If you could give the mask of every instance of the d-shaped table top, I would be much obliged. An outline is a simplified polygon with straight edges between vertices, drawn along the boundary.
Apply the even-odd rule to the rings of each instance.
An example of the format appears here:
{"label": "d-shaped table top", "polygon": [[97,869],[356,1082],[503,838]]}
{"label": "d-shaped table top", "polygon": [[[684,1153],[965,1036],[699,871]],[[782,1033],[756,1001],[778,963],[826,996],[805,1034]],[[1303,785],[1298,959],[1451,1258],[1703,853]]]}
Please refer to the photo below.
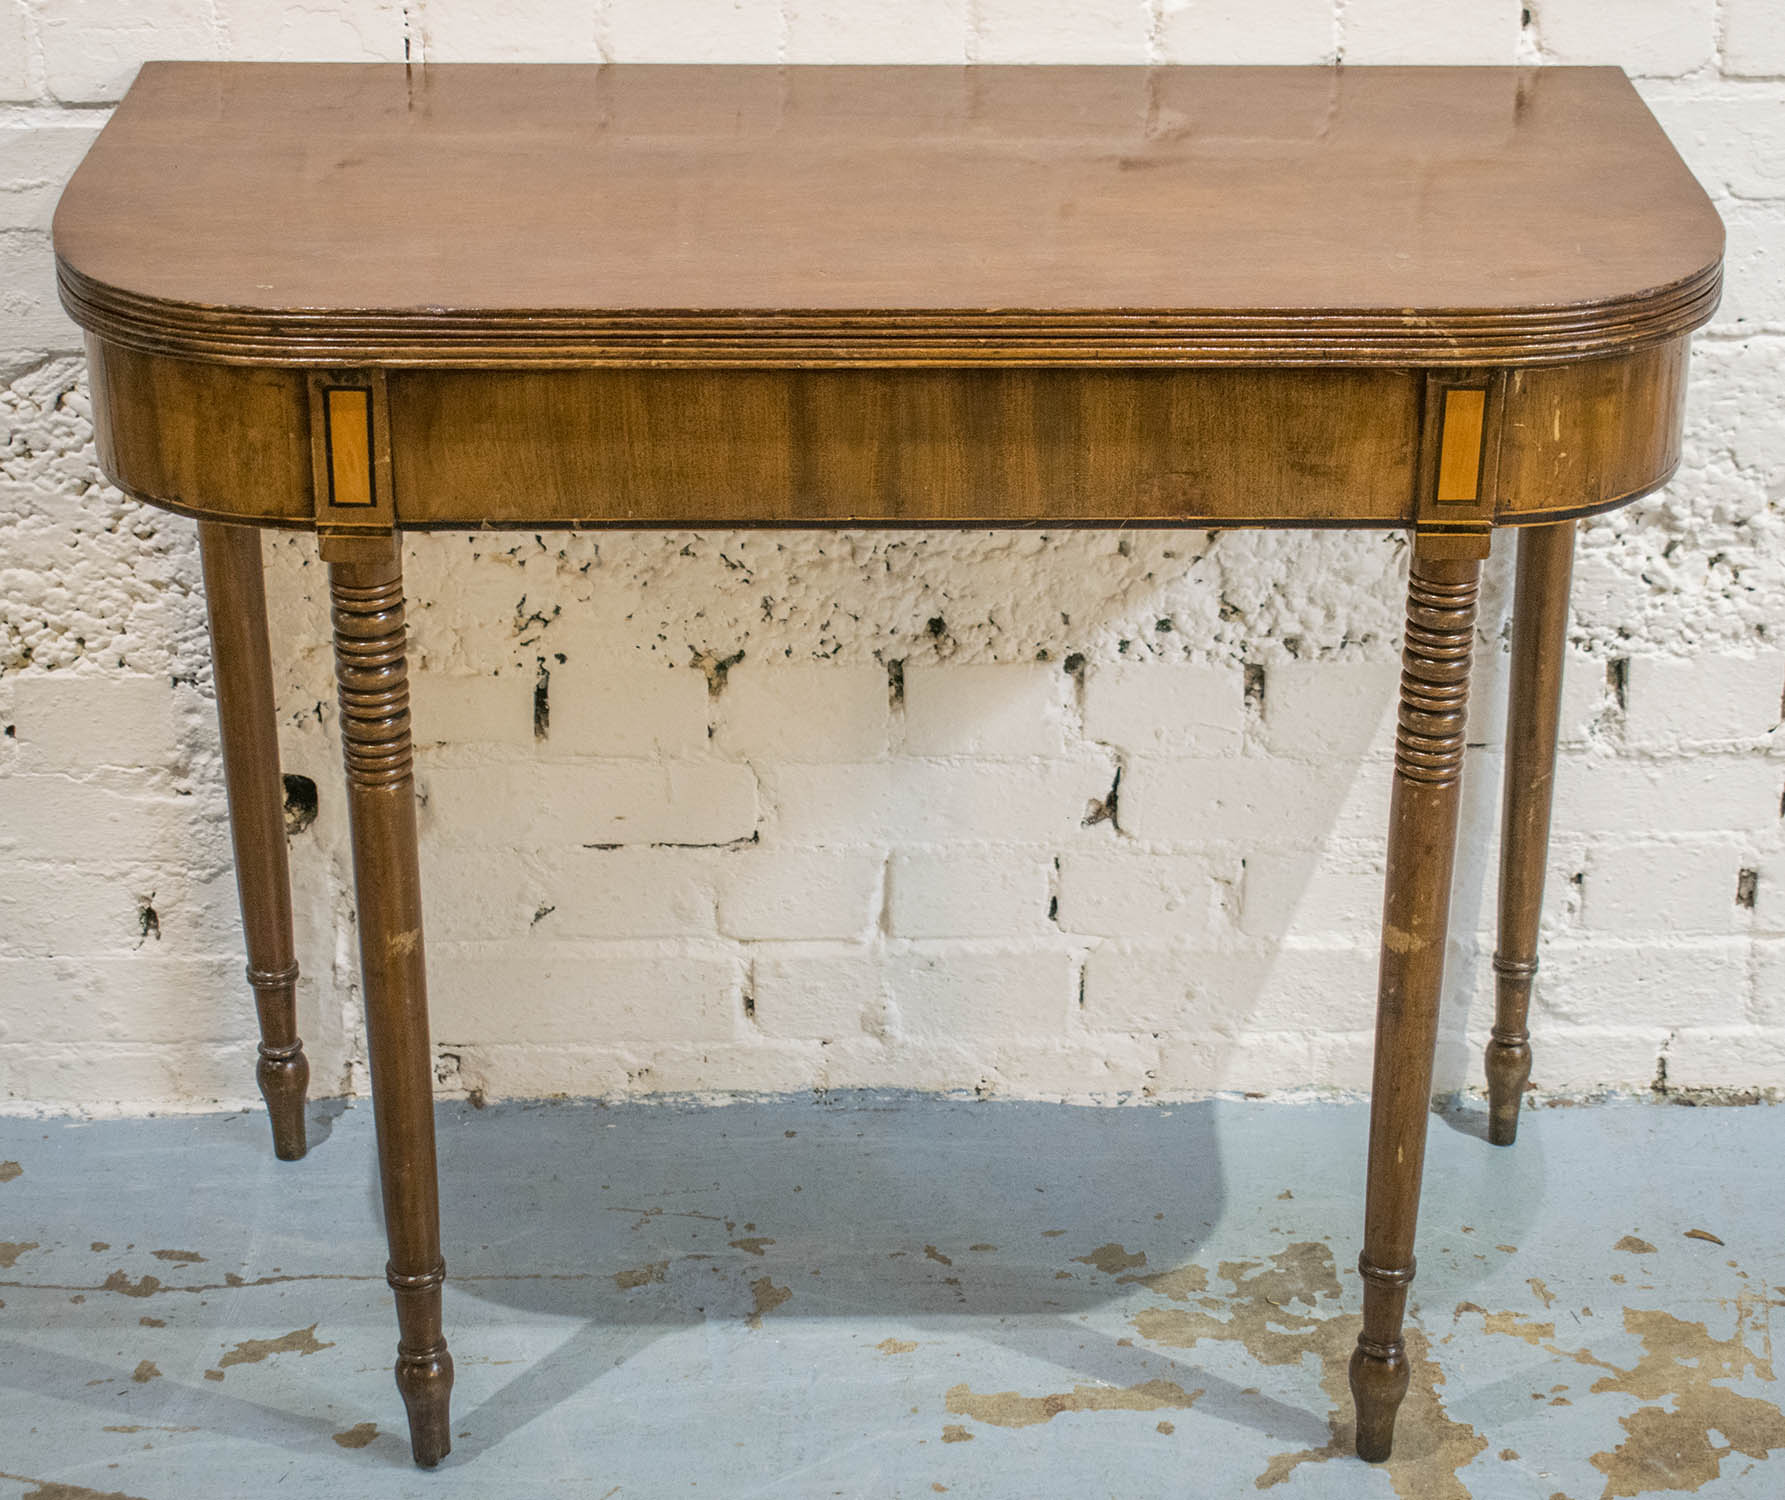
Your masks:
{"label": "d-shaped table top", "polygon": [[61,199],[54,236],[64,296],[80,321],[112,344],[211,361],[311,365],[620,364],[1466,364],[1576,358],[1682,333],[1706,318],[1717,294],[1723,234],[1717,215],[1621,71],[1599,68],[765,67],[156,63],[146,66]]}

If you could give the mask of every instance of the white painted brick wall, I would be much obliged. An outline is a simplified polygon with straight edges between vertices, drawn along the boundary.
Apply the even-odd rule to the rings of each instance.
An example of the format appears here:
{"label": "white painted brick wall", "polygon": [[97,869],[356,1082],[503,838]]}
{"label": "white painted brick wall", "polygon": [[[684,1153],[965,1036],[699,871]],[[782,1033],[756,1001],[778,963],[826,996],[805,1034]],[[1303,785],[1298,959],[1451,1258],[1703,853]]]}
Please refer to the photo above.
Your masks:
{"label": "white painted brick wall", "polygon": [[[1085,532],[416,537],[408,546],[426,923],[441,1087],[513,1094],[912,1086],[1065,1097],[1366,1086],[1405,547],[1393,535]],[[1557,822],[1536,1013],[1537,1083],[1563,1089],[1694,1087],[1785,1086],[1785,649],[1785,11],[1773,0],[1093,0],[923,0],[899,7],[838,0],[326,0],[298,8],[265,0],[0,0],[0,1050],[5,1106],[156,1109],[252,1099],[253,1022],[241,966],[192,527],[121,498],[98,480],[76,332],[55,303],[47,228],[59,188],[144,57],[619,60],[1622,63],[1730,221],[1729,289],[1715,325],[1697,340],[1684,464],[1665,494],[1583,525],[1564,694]],[[284,769],[318,783],[320,816],[291,838],[302,1017],[318,1094],[362,1092],[366,1081],[323,579],[307,540],[266,541]],[[1490,1017],[1501,705],[1475,705],[1438,1086],[1473,1085]],[[1482,692],[1504,692],[1511,546],[1487,567],[1479,657]]]}

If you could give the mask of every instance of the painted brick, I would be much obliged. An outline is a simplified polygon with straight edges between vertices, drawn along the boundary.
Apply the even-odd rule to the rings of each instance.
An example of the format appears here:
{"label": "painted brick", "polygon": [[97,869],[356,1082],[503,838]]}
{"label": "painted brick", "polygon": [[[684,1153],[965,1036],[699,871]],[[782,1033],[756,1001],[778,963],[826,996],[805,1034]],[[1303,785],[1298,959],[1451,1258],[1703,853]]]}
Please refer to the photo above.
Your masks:
{"label": "painted brick", "polygon": [[1723,65],[1726,72],[1742,76],[1785,76],[1785,14],[1774,0],[1726,0],[1723,15]]}
{"label": "painted brick", "polygon": [[158,0],[153,9],[127,0],[59,0],[40,11],[38,20],[48,92],[65,103],[99,103],[115,101],[123,94],[143,59],[170,57],[207,60],[222,55],[210,5],[201,0]]}
{"label": "painted brick", "polygon": [[1672,1034],[1666,1048],[1668,1086],[1673,1089],[1716,1088],[1751,1089],[1756,1078],[1785,1077],[1785,1029],[1744,1026],[1715,1028],[1683,1026]]}
{"label": "painted brick", "polygon": [[[48,233],[56,201],[75,167],[98,134],[98,122],[78,117],[34,116],[0,124],[0,229],[22,229]],[[5,42],[0,38],[0,59],[5,57]],[[6,12],[0,10],[0,28]]]}
{"label": "painted brick", "polygon": [[1335,32],[1332,3],[1325,0],[1161,0],[1158,39],[1162,62],[1181,64],[1266,64],[1305,65],[1331,63],[1335,57]]}
{"label": "painted brick", "polygon": [[239,957],[178,958],[149,951],[125,956],[85,955],[79,958],[0,959],[0,993],[31,995],[33,1003],[30,1012],[0,1020],[0,1042],[84,1045],[91,1042],[174,1041],[225,1043],[245,1034],[244,1016],[253,1014]]}
{"label": "painted brick", "polygon": [[700,1044],[652,1051],[646,1064],[628,1077],[632,1089],[671,1093],[716,1093],[737,1090],[783,1094],[810,1087],[809,1080],[821,1076],[829,1051],[816,1042],[757,1037],[745,1042]]}
{"label": "painted brick", "polygon": [[912,852],[895,854],[888,870],[888,929],[894,936],[916,938],[989,938],[1038,934],[1048,930],[1049,865],[1047,860],[1021,849],[994,853],[952,850],[938,853]]}
{"label": "painted brick", "polygon": [[177,757],[173,689],[166,678],[126,677],[60,673],[24,675],[15,683],[13,710],[23,769],[36,772],[55,771],[81,772],[107,766],[161,768],[171,765]]}
{"label": "painted brick", "polygon": [[1648,1087],[1655,1077],[1658,1059],[1670,1033],[1667,1027],[1653,1024],[1633,1026],[1620,1019],[1617,1025],[1569,1026],[1545,1024],[1533,1036],[1533,1082],[1541,1092],[1581,1091],[1607,1087],[1640,1089]]}
{"label": "painted brick", "polygon": [[1216,760],[1134,759],[1126,767],[1120,790],[1120,824],[1123,832],[1143,839],[1193,843],[1240,842],[1249,846],[1312,847],[1337,834],[1379,835],[1385,826],[1389,779],[1382,765],[1315,766],[1262,755]]}
{"label": "painted brick", "polygon": [[[705,675],[690,668],[635,665],[608,661],[591,664],[573,657],[567,664],[549,664],[547,749],[550,754],[662,757],[704,753],[708,742],[709,699]],[[527,684],[529,706],[522,720],[531,730],[533,684]]]}
{"label": "painted brick", "polygon": [[1348,64],[1509,65],[1515,61],[1520,37],[1521,0],[1480,0],[1470,5],[1435,5],[1426,0],[1347,0],[1342,9],[1343,61]]}
{"label": "painted brick", "polygon": [[[420,9],[422,41],[427,62],[465,62],[530,61],[546,58],[567,63],[602,60],[597,43],[596,7],[577,0],[556,0],[519,6],[508,0],[430,0]],[[397,5],[379,5],[378,12],[395,12],[395,16],[378,15],[378,40],[394,31],[400,40],[403,16]]]}
{"label": "painted brick", "polygon": [[[233,954],[241,948],[240,923],[233,869],[189,870],[177,853],[157,865],[107,865],[99,871],[87,866],[23,862],[0,865],[0,952],[31,957],[140,954],[148,960]],[[145,908],[154,913],[153,927],[144,920]]]}
{"label": "painted brick", "polygon": [[1642,91],[1647,103],[1694,174],[1712,195],[1747,199],[1785,197],[1785,98],[1773,92],[1750,98],[1747,91],[1730,96],[1678,92],[1678,85],[1649,83]]}
{"label": "painted brick", "polygon": [[1565,659],[1559,721],[1559,738],[1562,745],[1582,745],[1605,730],[1609,718],[1617,715],[1616,704],[1604,660],[1577,652],[1569,652]]}
{"label": "painted brick", "polygon": [[984,841],[1030,843],[1066,838],[1079,832],[1090,805],[1109,791],[1114,769],[1097,761],[1060,761],[1014,766],[967,762],[907,761],[858,765],[759,767],[764,801],[770,810],[765,825],[779,842],[806,845],[876,842],[943,843]]}
{"label": "painted brick", "polygon": [[[220,1107],[261,1107],[254,1088],[255,1044],[247,1040],[216,1044],[156,1041],[110,1043],[94,1040],[72,1046],[59,1043],[0,1044],[0,1078],[9,1098],[87,1112],[119,1107],[132,1112],[152,1112],[171,1101]],[[38,1082],[28,1096],[18,1091],[16,1081],[28,1077]]]}
{"label": "painted brick", "polygon": [[513,672],[499,675],[457,676],[419,672],[410,678],[413,739],[418,748],[439,744],[506,743],[520,745],[534,744],[534,686],[525,677]]}
{"label": "painted brick", "polygon": [[649,4],[621,4],[604,9],[598,38],[605,56],[612,61],[659,62],[777,62],[782,34],[780,7],[771,0],[654,0]]}
{"label": "painted brick", "polygon": [[1399,693],[1400,663],[1396,661],[1332,662],[1294,661],[1269,664],[1264,679],[1263,720],[1266,744],[1277,755],[1319,761],[1370,754],[1380,757],[1392,755]]}
{"label": "painted brick", "polygon": [[1070,852],[1060,858],[1057,921],[1062,930],[1071,934],[1104,937],[1137,937],[1167,940],[1200,934],[1209,928],[1218,894],[1209,861],[1196,856],[1147,854],[1131,850]]}
{"label": "painted brick", "polygon": [[79,349],[80,332],[59,306],[56,290],[49,236],[37,230],[0,230],[0,286],[4,291],[8,343],[13,349],[46,353]]}
{"label": "painted brick", "polygon": [[1753,756],[1700,756],[1680,762],[1650,763],[1563,754],[1558,759],[1552,826],[1560,833],[1700,834],[1718,830],[1754,834],[1773,829],[1779,821],[1781,796],[1785,793],[1785,770],[1775,760]]}
{"label": "painted brick", "polygon": [[787,61],[795,63],[896,63],[961,64],[967,60],[968,0],[920,0],[896,6],[860,6],[852,0],[787,0],[785,11]]}
{"label": "painted brick", "polygon": [[1145,0],[1075,0],[1075,4],[1035,5],[1032,0],[976,0],[972,60],[981,63],[1042,63],[1055,62],[1137,64],[1149,61],[1150,9]]}
{"label": "painted brick", "polygon": [[220,869],[228,865],[228,833],[221,805],[200,803],[198,798],[127,794],[54,776],[13,775],[0,780],[0,855],[95,868],[173,860],[190,869]]}
{"label": "painted brick", "polygon": [[1713,328],[1733,333],[1785,327],[1785,204],[1775,201],[1737,201],[1719,204],[1726,231],[1724,296],[1714,317]]}
{"label": "painted brick", "polygon": [[904,753],[919,756],[967,755],[997,757],[1058,756],[1064,748],[1065,702],[1071,679],[1055,667],[1038,665],[931,666],[911,664],[904,669]]}
{"label": "painted brick", "polygon": [[[460,1038],[494,1043],[592,1043],[658,1047],[679,1043],[726,1042],[741,1035],[744,965],[729,953],[683,945],[510,943],[482,945],[434,943],[429,968],[431,1028],[437,1046],[453,1046]],[[526,984],[515,984],[516,973],[526,973]]]}
{"label": "painted brick", "polygon": [[1785,1027],[1785,942],[1766,940],[1755,944],[1755,974],[1753,1020],[1774,1028]]}
{"label": "painted brick", "polygon": [[1239,667],[1206,667],[1168,663],[1119,663],[1100,666],[1087,673],[1084,691],[1084,733],[1087,738],[1134,752],[1219,756],[1239,749],[1245,722],[1243,673]]}
{"label": "painted brick", "polygon": [[751,838],[757,829],[756,784],[748,768],[719,762],[609,760],[570,765],[553,764],[477,767],[429,767],[418,772],[418,792],[427,799],[421,815],[424,833],[448,826],[456,838],[502,846],[622,844],[718,845]]}
{"label": "painted brick", "polygon": [[887,977],[878,955],[863,949],[838,950],[803,944],[769,944],[754,951],[751,979],[755,1026],[767,1036],[828,1041],[879,1034],[884,1030]]}
{"label": "painted brick", "polygon": [[1746,1022],[1749,987],[1746,944],[1736,939],[1698,939],[1666,946],[1556,940],[1545,947],[1534,1009],[1547,1022],[1552,1018],[1568,1025],[1597,1025],[1611,1016],[1630,1028],[1678,1026],[1682,1018],[1682,996],[1692,995],[1690,1014],[1694,1024],[1713,1026]]}
{"label": "painted brick", "polygon": [[885,864],[881,856],[773,850],[754,847],[728,851],[719,871],[718,921],[721,932],[738,939],[863,939],[873,930],[879,914]]}
{"label": "painted brick", "polygon": [[1313,1039],[1304,1033],[1249,1033],[1242,1039],[1228,1032],[1211,1031],[1196,1036],[1167,1038],[1161,1042],[1154,1087],[1158,1095],[1198,1097],[1223,1091],[1261,1091],[1303,1088],[1316,1077]]}
{"label": "painted brick", "polygon": [[1379,850],[1367,855],[1309,851],[1260,850],[1246,854],[1239,918],[1240,929],[1250,935],[1277,940],[1294,935],[1312,938],[1322,934],[1341,935],[1363,943],[1380,930],[1386,868]]}
{"label": "painted brick", "polygon": [[1629,660],[1627,682],[1627,736],[1630,744],[1671,748],[1683,744],[1733,742],[1757,746],[1774,745],[1785,753],[1785,732],[1781,732],[1782,701],[1785,697],[1785,651],[1747,656],[1700,654],[1691,658],[1634,657]]}
{"label": "painted brick", "polygon": [[1545,0],[1536,10],[1539,41],[1547,61],[1566,64],[1615,64],[1632,75],[1677,76],[1711,64],[1715,48],[1715,0]]}
{"label": "painted brick", "polygon": [[1103,1036],[1091,1041],[1071,1039],[1001,1045],[994,1055],[991,1094],[1010,1093],[1017,1097],[1054,1097],[1070,1103],[1108,1102],[1119,1096],[1138,1096],[1153,1085],[1159,1048],[1149,1037]]}
{"label": "painted brick", "polygon": [[467,849],[454,841],[422,840],[422,887],[426,928],[431,940],[513,939],[528,935],[538,940],[701,937],[715,933],[715,851],[636,848],[530,850],[523,853],[502,849]]}
{"label": "painted brick", "polygon": [[872,666],[761,663],[745,662],[731,669],[718,705],[714,744],[723,753],[750,758],[800,762],[874,760],[886,754],[890,719],[888,678],[882,670]]}
{"label": "painted brick", "polygon": [[0,102],[20,102],[32,99],[37,91],[31,78],[30,45],[26,8],[21,0],[0,0]]}
{"label": "painted brick", "polygon": [[1785,853],[1773,852],[1752,863],[1756,873],[1755,892],[1754,926],[1757,931],[1770,934],[1785,934]]}
{"label": "painted brick", "polygon": [[[238,59],[296,61],[403,61],[407,39],[412,61],[444,61],[447,54],[434,52],[434,34],[451,39],[463,36],[469,15],[478,16],[479,6],[436,0],[414,10],[426,23],[411,29],[406,23],[405,7],[396,0],[313,0],[301,8],[273,0],[232,0],[216,9],[224,53]],[[544,38],[526,23],[539,9],[504,7],[509,37],[520,31],[536,50]],[[492,25],[480,39],[487,47],[473,60],[498,60],[499,56],[520,57],[518,50],[498,54],[506,36]],[[571,60],[565,50],[568,31],[551,38],[565,61]]]}
{"label": "painted brick", "polygon": [[1255,949],[1222,950],[1199,947],[1107,944],[1088,955],[1085,971],[1085,1023],[1089,1029],[1171,1034],[1206,1029],[1273,1031],[1301,1025],[1314,1030],[1370,1025],[1375,1010],[1377,954],[1375,947]]}
{"label": "painted brick", "polygon": [[1732,932],[1747,926],[1747,911],[1737,903],[1738,875],[1747,863],[1740,848],[1728,839],[1699,844],[1600,843],[1592,850],[1583,889],[1582,916],[1587,928],[1641,938],[1657,932]]}
{"label": "painted brick", "polygon": [[1076,994],[1076,970],[1071,955],[1063,950],[1035,948],[980,949],[951,946],[919,948],[887,955],[885,970],[892,1004],[888,1023],[896,1035],[917,1039],[940,1038],[963,1040],[1055,1035],[1065,1032]]}

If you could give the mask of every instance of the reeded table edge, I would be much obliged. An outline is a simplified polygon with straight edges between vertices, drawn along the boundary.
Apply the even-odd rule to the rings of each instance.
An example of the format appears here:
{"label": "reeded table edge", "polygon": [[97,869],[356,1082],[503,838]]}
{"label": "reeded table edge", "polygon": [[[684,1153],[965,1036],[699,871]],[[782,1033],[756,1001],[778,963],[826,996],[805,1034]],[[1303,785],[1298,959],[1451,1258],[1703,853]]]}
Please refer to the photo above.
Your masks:
{"label": "reeded table edge", "polygon": [[699,368],[1217,366],[1429,366],[1550,364],[1608,356],[1687,333],[1710,320],[1721,294],[1722,258],[1677,282],[1609,299],[1525,310],[1170,310],[1149,312],[949,310],[856,311],[271,310],[172,302],[107,285],[84,275],[57,254],[58,290],[75,323],[112,345],[204,363],[290,367],[379,366],[394,368],[619,367]]}

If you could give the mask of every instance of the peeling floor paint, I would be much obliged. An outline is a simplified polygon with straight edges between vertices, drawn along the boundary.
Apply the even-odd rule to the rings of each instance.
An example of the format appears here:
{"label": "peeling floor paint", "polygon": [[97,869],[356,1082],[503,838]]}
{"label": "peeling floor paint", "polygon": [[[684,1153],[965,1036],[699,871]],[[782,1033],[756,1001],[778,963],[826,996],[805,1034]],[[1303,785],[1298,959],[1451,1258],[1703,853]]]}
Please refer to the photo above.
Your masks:
{"label": "peeling floor paint", "polygon": [[995,1427],[1020,1428],[1041,1424],[1067,1412],[1187,1410],[1206,1392],[1200,1389],[1186,1393],[1182,1387],[1167,1380],[1156,1380],[1125,1388],[1077,1386],[1070,1392],[1027,1397],[1014,1391],[975,1393],[965,1383],[950,1388],[945,1395],[947,1410]]}
{"label": "peeling floor paint", "polygon": [[[1776,1500],[1785,1490],[1785,1431],[1769,1323],[1785,1292],[1776,1162],[1785,1158],[1785,1110],[1594,1108],[1535,1115],[1512,1153],[1435,1117],[1408,1347],[1413,1376],[1393,1460],[1381,1468],[1354,1459],[1346,1371],[1358,1323],[1355,1180],[1366,1115],[1357,1107],[1219,1104],[1111,1111],[870,1096],[694,1108],[448,1107],[440,1115],[449,1330],[457,1367],[453,1458],[426,1477],[402,1463],[403,1415],[388,1368],[394,1334],[365,1110],[331,1116],[304,1164],[273,1162],[258,1114],[68,1126],[0,1120],[0,1151],[31,1162],[6,1199],[17,1256],[0,1313],[0,1402],[9,1404],[7,1500],[33,1494],[163,1500],[255,1490],[373,1500],[478,1500],[493,1492],[600,1496],[769,1493],[792,1500],[876,1494],[1035,1500],[1109,1493],[1136,1500],[1203,1494],[1319,1495],[1320,1500],[1600,1500],[1688,1493],[1706,1500]],[[153,1249],[204,1245],[205,1275]]]}

